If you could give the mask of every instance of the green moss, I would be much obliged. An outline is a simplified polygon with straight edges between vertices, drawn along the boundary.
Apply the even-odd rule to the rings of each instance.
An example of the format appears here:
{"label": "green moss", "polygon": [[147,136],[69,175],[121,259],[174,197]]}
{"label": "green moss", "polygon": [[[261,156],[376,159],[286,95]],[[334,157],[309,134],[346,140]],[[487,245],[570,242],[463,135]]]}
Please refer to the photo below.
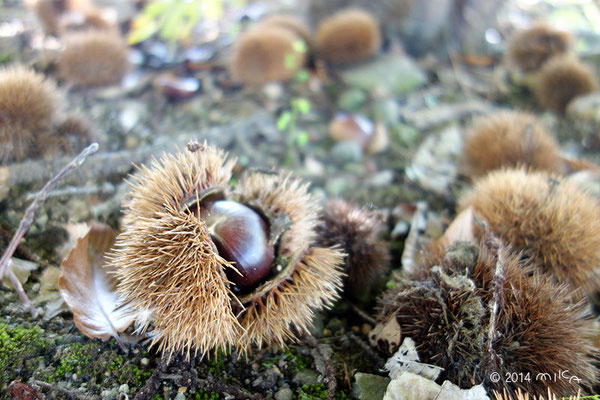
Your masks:
{"label": "green moss", "polygon": [[[298,388],[296,394],[294,395],[294,399],[301,400],[315,400],[324,399],[327,397],[328,393],[327,389],[324,384],[315,384],[311,385],[303,385],[302,387]],[[346,393],[342,392],[336,392],[334,396],[334,400],[349,400],[350,398]]]}
{"label": "green moss", "polygon": [[220,394],[215,392],[207,392],[203,390],[200,389],[195,393],[194,398],[196,400],[218,400],[222,398]]}
{"label": "green moss", "polygon": [[101,384],[105,387],[127,383],[133,392],[143,386],[151,374],[152,370],[146,370],[135,364],[135,360],[131,360],[121,354],[109,344],[102,343],[98,341],[87,341],[59,346],[48,369],[37,378],[50,382],[56,382],[71,378],[73,374],[77,374],[77,379],[88,382],[92,385]]}
{"label": "green moss", "polygon": [[309,400],[326,399],[328,392],[324,384],[314,384],[312,385],[304,385],[298,389],[297,394],[293,397],[298,400]]}
{"label": "green moss", "polygon": [[210,358],[208,371],[212,374],[215,375],[224,371],[225,369],[225,360],[227,356],[227,354],[223,351],[219,349],[214,357],[215,358]]}
{"label": "green moss", "polygon": [[44,355],[52,345],[45,337],[43,330],[36,326],[30,327],[10,326],[6,324],[0,323],[0,388],[5,389],[8,384],[13,380],[17,378],[24,380],[28,379],[38,365],[40,360],[44,360]]}
{"label": "green moss", "polygon": [[97,348],[94,343],[88,343],[84,344],[76,343],[64,348],[63,355],[59,358],[59,362],[55,369],[55,373],[51,376],[52,381],[56,381],[60,380],[68,375],[76,374],[81,375],[85,372],[87,375],[89,372],[88,367],[96,352]]}
{"label": "green moss", "polygon": [[312,364],[312,360],[310,356],[300,354],[295,350],[297,349],[289,348],[283,353],[287,356],[288,360],[292,365],[293,369],[295,372],[303,370],[311,366]]}

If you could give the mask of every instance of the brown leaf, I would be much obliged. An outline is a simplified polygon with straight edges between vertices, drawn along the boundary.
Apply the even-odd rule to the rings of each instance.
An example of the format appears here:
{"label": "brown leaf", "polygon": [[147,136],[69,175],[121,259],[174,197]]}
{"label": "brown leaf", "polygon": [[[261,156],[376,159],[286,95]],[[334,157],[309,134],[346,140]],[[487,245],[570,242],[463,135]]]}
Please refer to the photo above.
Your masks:
{"label": "brown leaf", "polygon": [[453,221],[446,230],[443,236],[438,239],[433,246],[447,247],[450,244],[456,241],[475,241],[474,225],[475,221],[474,219],[473,206],[467,208],[457,215]]}
{"label": "brown leaf", "polygon": [[369,340],[372,345],[381,349],[385,349],[387,352],[392,353],[398,348],[402,336],[401,332],[401,328],[397,321],[395,314],[385,321],[380,322],[374,327],[369,336]]}
{"label": "brown leaf", "polygon": [[98,338],[107,341],[112,335],[124,347],[118,333],[126,329],[135,320],[135,313],[130,307],[123,303],[116,292],[116,281],[110,274],[106,264],[105,255],[114,243],[116,232],[106,225],[96,223],[91,225],[87,234],[77,240],[76,244],[62,263],[58,286],[62,296],[73,312],[74,322],[78,329],[85,335],[91,338]]}

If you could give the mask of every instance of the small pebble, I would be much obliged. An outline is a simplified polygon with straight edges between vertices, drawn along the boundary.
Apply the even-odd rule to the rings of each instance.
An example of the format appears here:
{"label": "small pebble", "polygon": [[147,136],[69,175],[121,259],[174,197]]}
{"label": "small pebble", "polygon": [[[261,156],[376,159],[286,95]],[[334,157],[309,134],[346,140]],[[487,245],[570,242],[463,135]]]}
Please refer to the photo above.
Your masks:
{"label": "small pebble", "polygon": [[361,161],[363,156],[363,151],[361,145],[355,141],[351,141],[347,140],[336,143],[332,148],[331,153],[331,157],[333,161],[337,164],[341,165],[351,163],[356,163]]}
{"label": "small pebble", "polygon": [[317,384],[319,382],[319,378],[320,374],[316,371],[307,367],[306,369],[297,372],[293,378],[293,382],[300,386]]}
{"label": "small pebble", "polygon": [[363,323],[361,326],[361,333],[366,336],[371,332],[372,328],[372,326],[371,325],[367,323]]}
{"label": "small pebble", "polygon": [[378,172],[372,175],[367,182],[369,186],[377,187],[381,187],[388,186],[392,184],[394,179],[394,173],[391,169],[387,169]]}
{"label": "small pebble", "polygon": [[292,400],[293,396],[293,393],[291,389],[287,388],[283,388],[276,393],[275,392],[274,399],[277,400]]}
{"label": "small pebble", "polygon": [[149,359],[147,358],[142,358],[140,361],[141,365],[146,366],[150,365],[149,364]]}
{"label": "small pebble", "polygon": [[129,388],[128,384],[124,384],[119,387],[119,393],[128,394],[129,392]]}

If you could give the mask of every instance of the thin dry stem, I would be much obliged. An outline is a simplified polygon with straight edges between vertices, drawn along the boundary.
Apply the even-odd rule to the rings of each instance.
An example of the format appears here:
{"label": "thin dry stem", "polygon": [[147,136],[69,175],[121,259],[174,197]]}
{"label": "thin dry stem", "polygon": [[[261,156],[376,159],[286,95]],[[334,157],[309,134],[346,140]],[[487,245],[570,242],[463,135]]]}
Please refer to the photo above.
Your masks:
{"label": "thin dry stem", "polygon": [[416,203],[416,209],[411,224],[408,236],[405,242],[405,247],[401,257],[402,269],[407,274],[414,272],[415,266],[415,258],[418,248],[419,231],[424,228],[426,219],[427,203],[420,201]]}
{"label": "thin dry stem", "polygon": [[493,345],[497,335],[496,325],[498,316],[498,310],[501,306],[504,298],[503,292],[504,282],[504,253],[503,255],[500,241],[489,232],[487,240],[489,248],[496,252],[493,256],[496,262],[492,282],[492,297],[489,304],[490,314],[490,318],[488,332],[487,355],[486,360],[491,366],[494,365],[499,357],[494,349]]}
{"label": "thin dry stem", "polygon": [[[96,152],[100,146],[96,143],[93,143],[85,149],[42,188],[32,203],[27,209],[12,240],[8,245],[0,261],[0,280],[4,277],[10,267],[12,256],[16,250],[20,241],[26,233],[33,222],[33,219],[37,210],[47,198],[49,193],[53,190],[61,179],[83,164],[88,156]],[[20,298],[25,308],[29,310],[33,318],[37,318],[37,310],[31,304],[18,279],[11,278],[14,274],[8,273],[8,277]]]}

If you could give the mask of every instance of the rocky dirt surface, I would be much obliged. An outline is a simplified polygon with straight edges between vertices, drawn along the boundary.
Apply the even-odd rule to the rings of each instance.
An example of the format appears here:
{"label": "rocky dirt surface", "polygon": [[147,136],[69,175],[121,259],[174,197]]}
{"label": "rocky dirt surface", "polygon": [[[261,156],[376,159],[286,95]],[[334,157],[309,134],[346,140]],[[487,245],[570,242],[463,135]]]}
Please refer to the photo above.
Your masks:
{"label": "rocky dirt surface", "polygon": [[[351,68],[331,72],[327,80],[312,70],[307,79],[286,83],[271,83],[259,88],[244,88],[228,83],[224,65],[231,39],[225,35],[193,47],[176,44],[171,48],[154,38],[132,49],[135,67],[121,85],[84,89],[60,83],[66,102],[63,112],[84,119],[101,148],[51,195],[36,215],[33,225],[16,253],[15,267],[41,316],[33,321],[7,283],[0,285],[0,393],[7,397],[9,383],[18,380],[37,388],[49,398],[112,399],[175,399],[266,398],[281,399],[379,399],[388,381],[381,369],[386,358],[370,347],[367,336],[374,326],[375,293],[364,297],[362,302],[341,299],[332,310],[318,314],[312,329],[313,338],[303,337],[285,349],[256,350],[246,359],[220,353],[189,362],[178,356],[168,362],[142,342],[131,346],[125,354],[113,339],[106,342],[86,338],[77,330],[57,288],[59,267],[85,222],[98,221],[119,228],[122,202],[129,191],[125,179],[140,165],[163,153],[183,148],[192,139],[219,146],[237,158],[234,180],[245,170],[282,168],[311,183],[311,191],[321,198],[339,196],[375,210],[385,223],[394,269],[400,268],[400,260],[418,200],[426,203],[426,224],[420,229],[423,243],[439,236],[455,212],[456,196],[469,185],[460,175],[461,135],[474,117],[504,107],[525,108],[538,114],[567,154],[598,162],[600,101],[597,92],[571,106],[565,116],[538,109],[528,90],[513,83],[499,57],[501,45],[477,62],[460,57],[409,59],[395,41],[374,59]],[[0,167],[0,250],[7,244],[36,191],[74,155],[59,154]],[[47,65],[48,49],[31,13],[19,2],[4,0],[0,14],[0,63],[24,62],[52,75],[52,67]],[[357,113],[367,120],[373,132],[369,147],[352,137],[338,141],[332,139],[327,126],[338,112]],[[187,99],[182,95],[164,92],[156,78],[169,71],[184,75],[197,81],[199,90]],[[298,99],[309,102],[308,111],[294,116],[294,123],[280,130],[280,114],[293,109]],[[185,70],[192,49],[203,49],[203,66]],[[582,55],[596,60],[595,48]],[[519,10],[527,18],[534,12]]]}

